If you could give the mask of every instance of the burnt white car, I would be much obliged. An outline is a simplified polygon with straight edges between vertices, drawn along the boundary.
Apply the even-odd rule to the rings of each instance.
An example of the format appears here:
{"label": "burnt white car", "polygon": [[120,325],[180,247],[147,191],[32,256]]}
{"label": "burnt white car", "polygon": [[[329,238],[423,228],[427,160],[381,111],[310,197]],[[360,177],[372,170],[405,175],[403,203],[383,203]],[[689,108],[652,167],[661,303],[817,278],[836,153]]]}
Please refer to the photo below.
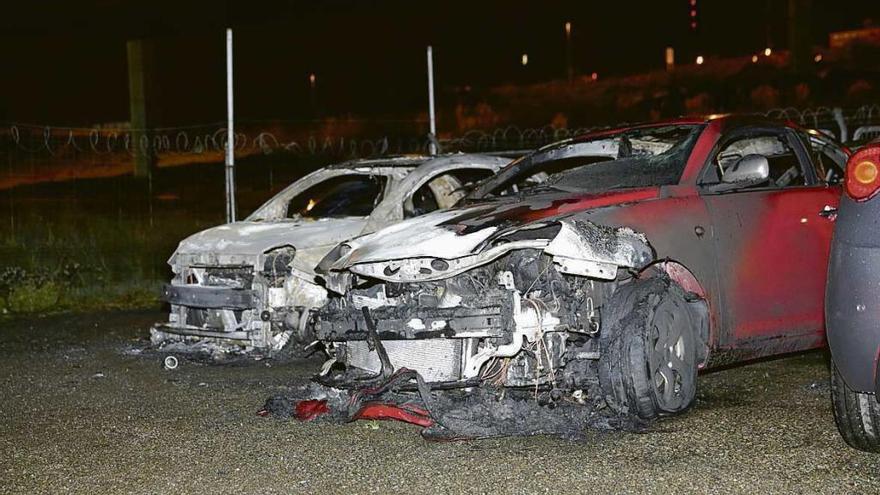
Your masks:
{"label": "burnt white car", "polygon": [[172,281],[163,288],[162,299],[170,305],[169,321],[157,324],[151,329],[151,340],[156,346],[171,342],[208,343],[225,351],[268,353],[282,349],[292,339],[304,342],[311,340],[307,330],[311,311],[323,305],[327,298],[327,291],[316,282],[314,267],[333,247],[343,241],[428,212],[450,207],[465,195],[466,185],[492,175],[510,160],[499,156],[464,154],[449,154],[438,156],[411,156],[351,161],[322,168],[301,178],[275,196],[242,221],[210,228],[184,239],[169,260],[173,275]]}

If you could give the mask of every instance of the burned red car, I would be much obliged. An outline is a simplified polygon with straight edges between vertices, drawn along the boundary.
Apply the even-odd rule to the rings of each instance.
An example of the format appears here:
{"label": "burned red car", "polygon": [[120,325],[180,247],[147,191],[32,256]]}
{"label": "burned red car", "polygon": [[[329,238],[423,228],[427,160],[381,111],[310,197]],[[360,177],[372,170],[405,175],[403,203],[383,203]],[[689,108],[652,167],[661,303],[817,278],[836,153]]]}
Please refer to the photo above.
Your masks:
{"label": "burned red car", "polygon": [[416,372],[427,388],[482,390],[488,387],[503,394],[521,390],[547,403],[598,400],[624,416],[647,419],[687,409],[695,398],[697,370],[760,357],[815,348],[824,344],[823,299],[831,235],[847,151],[820,134],[783,123],[738,115],[704,119],[685,119],[599,132],[547,146],[517,160],[478,187],[460,207],[407,221],[338,246],[319,266],[330,289],[338,294],[318,313],[316,333],[334,356],[323,371],[331,382],[349,375],[378,376],[404,369]]}

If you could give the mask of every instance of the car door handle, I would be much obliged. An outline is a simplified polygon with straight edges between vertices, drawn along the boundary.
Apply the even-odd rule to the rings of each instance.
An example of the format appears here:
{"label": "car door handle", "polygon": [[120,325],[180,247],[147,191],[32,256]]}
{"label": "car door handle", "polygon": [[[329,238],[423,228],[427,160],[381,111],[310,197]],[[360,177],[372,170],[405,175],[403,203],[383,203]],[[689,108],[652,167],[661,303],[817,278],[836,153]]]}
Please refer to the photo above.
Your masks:
{"label": "car door handle", "polygon": [[825,205],[823,209],[818,213],[818,215],[827,218],[831,218],[837,215],[838,209],[829,205]]}

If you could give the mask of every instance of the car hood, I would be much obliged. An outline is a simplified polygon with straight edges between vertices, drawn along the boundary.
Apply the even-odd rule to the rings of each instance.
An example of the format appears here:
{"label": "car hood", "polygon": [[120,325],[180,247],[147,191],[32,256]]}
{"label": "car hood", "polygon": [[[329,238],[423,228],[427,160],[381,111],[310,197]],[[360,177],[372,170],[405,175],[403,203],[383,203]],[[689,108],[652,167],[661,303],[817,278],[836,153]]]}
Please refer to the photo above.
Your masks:
{"label": "car hood", "polygon": [[242,221],[210,228],[197,233],[183,240],[169,262],[173,264],[176,256],[197,257],[203,256],[207,259],[249,259],[252,263],[261,255],[267,251],[280,246],[290,245],[296,249],[295,264],[302,268],[311,269],[333,246],[362,232],[367,219],[363,217],[351,217],[347,218],[325,218],[314,220],[290,220],[278,222],[254,222]]}
{"label": "car hood", "polygon": [[477,252],[491,240],[516,231],[541,227],[577,212],[627,203],[659,198],[659,188],[644,188],[592,194],[548,193],[520,198],[504,198],[463,208],[436,212],[402,222],[347,242],[344,254],[329,265],[330,270],[343,270],[355,264],[423,257],[453,259]]}

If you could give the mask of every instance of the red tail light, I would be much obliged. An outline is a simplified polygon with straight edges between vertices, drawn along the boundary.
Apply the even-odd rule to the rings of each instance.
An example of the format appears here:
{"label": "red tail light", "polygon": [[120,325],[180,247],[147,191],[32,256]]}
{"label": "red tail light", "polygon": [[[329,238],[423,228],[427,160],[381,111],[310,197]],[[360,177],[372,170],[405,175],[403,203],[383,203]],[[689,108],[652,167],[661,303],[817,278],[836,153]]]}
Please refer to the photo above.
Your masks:
{"label": "red tail light", "polygon": [[880,144],[873,144],[865,147],[857,152],[848,160],[846,174],[846,192],[853,200],[860,201],[865,201],[875,196],[880,189]]}

